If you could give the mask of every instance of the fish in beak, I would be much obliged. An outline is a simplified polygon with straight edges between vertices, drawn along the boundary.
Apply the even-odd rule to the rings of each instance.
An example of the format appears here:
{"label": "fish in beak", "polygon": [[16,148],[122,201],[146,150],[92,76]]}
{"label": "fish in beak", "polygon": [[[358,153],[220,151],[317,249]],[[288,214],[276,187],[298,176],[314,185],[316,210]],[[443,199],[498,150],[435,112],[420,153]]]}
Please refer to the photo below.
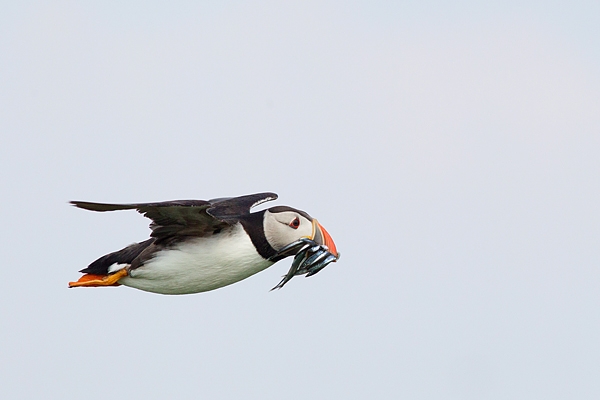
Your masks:
{"label": "fish in beak", "polygon": [[319,272],[329,264],[338,260],[340,255],[332,238],[322,225],[320,225],[316,219],[312,219],[312,233],[310,237],[305,237],[283,248],[277,253],[277,257],[284,257],[295,254],[294,260],[288,272],[283,278],[280,283],[270,290],[282,288],[287,282],[297,275],[302,275],[311,276]]}

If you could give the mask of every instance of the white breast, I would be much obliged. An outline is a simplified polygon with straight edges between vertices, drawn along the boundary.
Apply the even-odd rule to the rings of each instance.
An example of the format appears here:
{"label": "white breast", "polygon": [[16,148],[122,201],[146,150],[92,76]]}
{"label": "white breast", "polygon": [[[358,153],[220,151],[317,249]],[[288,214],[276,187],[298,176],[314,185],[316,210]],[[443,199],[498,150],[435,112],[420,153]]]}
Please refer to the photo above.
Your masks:
{"label": "white breast", "polygon": [[209,237],[192,239],[160,252],[152,259],[139,268],[131,271],[129,277],[122,278],[119,282],[124,285],[147,291],[165,294],[183,294],[196,293],[216,289],[237,282],[263,270],[273,264],[260,256],[241,225],[237,224],[230,229]]}

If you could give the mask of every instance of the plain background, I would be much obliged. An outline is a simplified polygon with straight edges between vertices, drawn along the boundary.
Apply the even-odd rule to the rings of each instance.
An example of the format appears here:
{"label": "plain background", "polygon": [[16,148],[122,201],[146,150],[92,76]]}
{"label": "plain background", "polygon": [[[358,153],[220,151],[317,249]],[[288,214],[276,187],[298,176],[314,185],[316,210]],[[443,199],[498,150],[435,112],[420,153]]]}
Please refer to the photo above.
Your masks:
{"label": "plain background", "polygon": [[[1,250],[0,311],[0,397],[7,399],[310,399],[600,399],[600,279],[598,245],[600,238],[600,3],[535,1],[449,2],[302,1],[298,2],[122,2],[3,2],[0,17]],[[79,277],[77,271],[103,254],[148,237],[147,221],[135,212],[93,213],[69,207],[68,200],[136,202],[233,196],[262,191],[278,192],[278,203],[307,210],[329,230],[343,256],[314,278],[294,278],[282,291],[268,292],[288,269],[289,259],[240,283],[208,293],[168,297],[125,288],[67,289],[67,282]]]}

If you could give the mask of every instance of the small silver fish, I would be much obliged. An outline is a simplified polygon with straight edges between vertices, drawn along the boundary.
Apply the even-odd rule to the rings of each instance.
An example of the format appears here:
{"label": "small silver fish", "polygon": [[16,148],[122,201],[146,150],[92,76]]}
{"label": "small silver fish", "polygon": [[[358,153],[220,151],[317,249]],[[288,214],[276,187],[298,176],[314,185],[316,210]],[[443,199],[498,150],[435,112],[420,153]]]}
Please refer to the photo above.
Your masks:
{"label": "small silver fish", "polygon": [[331,263],[339,260],[339,252],[337,257],[330,252],[327,246],[319,244],[307,238],[304,238],[283,248],[273,258],[285,255],[291,255],[292,251],[297,251],[291,266],[288,272],[278,284],[270,290],[280,289],[296,275],[302,275],[311,276],[317,273]]}

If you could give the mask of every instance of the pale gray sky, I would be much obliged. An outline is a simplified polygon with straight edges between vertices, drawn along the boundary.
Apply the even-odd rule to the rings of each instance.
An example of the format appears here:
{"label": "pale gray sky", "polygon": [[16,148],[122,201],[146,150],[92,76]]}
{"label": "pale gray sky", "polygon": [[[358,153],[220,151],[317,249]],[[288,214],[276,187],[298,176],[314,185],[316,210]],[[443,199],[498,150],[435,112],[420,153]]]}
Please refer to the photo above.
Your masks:
{"label": "pale gray sky", "polygon": [[[600,2],[462,2],[454,6],[439,2],[205,2],[29,2],[6,2],[0,15],[0,150],[3,218],[0,293],[0,397],[10,399],[202,398],[221,399],[596,399],[600,397],[600,210]],[[67,200],[130,202],[232,196],[264,191],[277,191],[280,203],[303,209],[319,219],[335,239],[343,258],[313,278],[294,278],[282,291],[268,292],[288,269],[288,259],[243,282],[209,293],[176,297],[156,295],[127,288],[66,289],[79,270],[99,256],[148,237],[147,220],[133,212],[96,214],[68,207]]]}

